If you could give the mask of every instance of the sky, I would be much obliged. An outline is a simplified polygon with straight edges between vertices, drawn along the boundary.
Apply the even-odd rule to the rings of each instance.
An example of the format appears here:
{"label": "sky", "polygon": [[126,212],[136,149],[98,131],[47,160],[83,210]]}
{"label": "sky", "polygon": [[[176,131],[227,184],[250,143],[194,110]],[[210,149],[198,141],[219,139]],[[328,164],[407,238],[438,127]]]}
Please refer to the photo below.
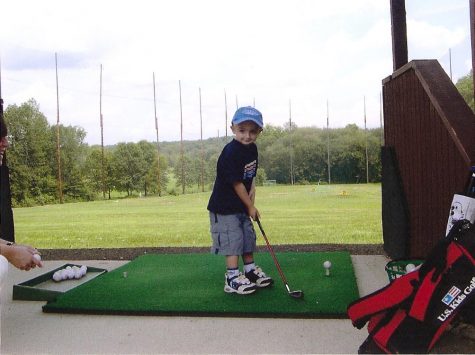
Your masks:
{"label": "sky", "polygon": [[[299,127],[324,127],[337,128],[352,124],[369,128],[381,127],[381,81],[392,73],[390,0],[242,0],[238,1],[216,0],[83,0],[79,1],[49,0],[0,0],[0,53],[4,106],[20,105],[33,97],[52,126],[59,119],[62,125],[82,127],[87,133],[86,144],[101,144],[100,115],[102,111],[104,145],[111,145],[121,142],[156,141],[155,117],[157,117],[159,141],[179,141],[181,121],[184,141],[203,139],[231,134],[229,125],[237,106],[254,106],[262,112],[266,124],[283,127],[290,120]],[[454,82],[471,71],[469,0],[406,0],[406,10],[409,59],[437,59]],[[58,90],[56,84],[55,53],[57,58]]]}

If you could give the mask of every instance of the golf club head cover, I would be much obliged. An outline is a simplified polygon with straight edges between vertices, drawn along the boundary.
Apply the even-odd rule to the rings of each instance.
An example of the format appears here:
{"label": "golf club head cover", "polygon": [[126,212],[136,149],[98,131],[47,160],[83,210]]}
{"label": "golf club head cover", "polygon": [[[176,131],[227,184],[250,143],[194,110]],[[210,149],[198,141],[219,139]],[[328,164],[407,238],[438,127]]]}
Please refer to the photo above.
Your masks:
{"label": "golf club head cover", "polygon": [[350,304],[348,308],[348,315],[355,327],[360,328],[368,323],[369,338],[360,346],[359,352],[363,353],[367,351],[375,352],[375,348],[387,353],[426,353],[430,351],[451,322],[460,314],[462,309],[473,309],[475,302],[475,229],[473,225],[461,222],[454,230],[450,238],[442,240],[431,251],[420,269],[406,274],[395,280],[385,287]]}

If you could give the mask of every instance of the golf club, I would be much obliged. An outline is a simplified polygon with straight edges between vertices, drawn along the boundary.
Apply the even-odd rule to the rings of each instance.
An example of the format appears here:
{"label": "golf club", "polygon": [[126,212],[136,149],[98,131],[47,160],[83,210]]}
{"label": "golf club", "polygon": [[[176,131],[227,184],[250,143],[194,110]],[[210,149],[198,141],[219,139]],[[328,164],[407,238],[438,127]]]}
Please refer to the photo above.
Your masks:
{"label": "golf club", "polygon": [[276,257],[272,247],[270,244],[268,239],[258,218],[256,218],[256,221],[267,245],[267,247],[272,257],[277,268],[281,278],[286,288],[289,295],[294,298],[298,298],[299,299],[303,297],[303,291],[301,290],[297,290],[291,291],[285,276]]}

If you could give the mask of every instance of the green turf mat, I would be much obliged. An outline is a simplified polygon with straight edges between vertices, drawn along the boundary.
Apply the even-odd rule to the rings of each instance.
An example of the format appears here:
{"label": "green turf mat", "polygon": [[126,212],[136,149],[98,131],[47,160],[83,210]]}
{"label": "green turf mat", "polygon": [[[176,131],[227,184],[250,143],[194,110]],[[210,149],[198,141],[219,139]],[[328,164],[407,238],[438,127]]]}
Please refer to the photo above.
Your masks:
{"label": "green turf mat", "polygon": [[[157,315],[233,316],[252,317],[345,318],[348,303],[360,298],[350,255],[346,252],[317,252],[309,253],[285,252],[277,253],[277,257],[292,290],[300,289],[304,291],[304,299],[296,299],[289,296],[281,280],[270,255],[266,253],[256,253],[255,260],[276,281],[272,287],[257,290],[254,294],[248,295],[227,294],[223,291],[224,283],[224,257],[208,254],[156,254],[144,255],[114,270],[104,274],[63,294],[43,307],[43,312],[109,314]],[[322,265],[325,260],[330,260],[332,264],[331,275],[326,277]]]}

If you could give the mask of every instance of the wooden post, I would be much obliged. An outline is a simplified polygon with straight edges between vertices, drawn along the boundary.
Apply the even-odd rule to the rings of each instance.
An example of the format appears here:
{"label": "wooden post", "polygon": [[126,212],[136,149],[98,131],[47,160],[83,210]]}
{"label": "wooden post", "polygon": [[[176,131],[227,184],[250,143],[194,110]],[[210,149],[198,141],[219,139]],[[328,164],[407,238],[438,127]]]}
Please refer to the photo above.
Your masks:
{"label": "wooden post", "polygon": [[407,35],[406,19],[405,0],[390,0],[391,18],[392,45],[393,57],[393,71],[395,71],[404,65],[408,62]]}

